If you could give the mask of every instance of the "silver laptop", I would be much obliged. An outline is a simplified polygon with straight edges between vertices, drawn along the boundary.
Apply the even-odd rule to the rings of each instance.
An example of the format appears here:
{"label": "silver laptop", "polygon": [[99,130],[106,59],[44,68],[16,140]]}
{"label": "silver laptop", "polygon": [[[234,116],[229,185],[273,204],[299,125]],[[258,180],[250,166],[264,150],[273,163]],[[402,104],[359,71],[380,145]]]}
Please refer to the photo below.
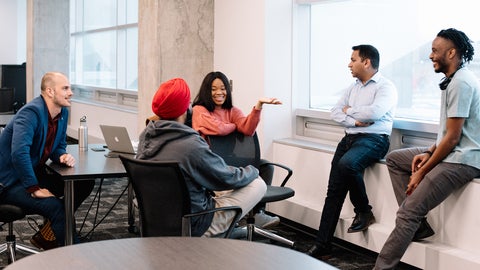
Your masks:
{"label": "silver laptop", "polygon": [[107,146],[110,151],[106,156],[111,157],[118,157],[119,154],[128,154],[135,155],[136,153],[131,141],[127,130],[125,127],[119,126],[100,125],[101,130],[105,141]]}

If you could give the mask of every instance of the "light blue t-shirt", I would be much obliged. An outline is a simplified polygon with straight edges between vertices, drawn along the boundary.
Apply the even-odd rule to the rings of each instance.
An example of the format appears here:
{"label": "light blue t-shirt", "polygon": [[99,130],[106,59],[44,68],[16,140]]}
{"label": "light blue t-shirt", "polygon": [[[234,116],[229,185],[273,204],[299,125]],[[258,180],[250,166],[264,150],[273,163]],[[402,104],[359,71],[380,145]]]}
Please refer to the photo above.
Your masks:
{"label": "light blue t-shirt", "polygon": [[[345,132],[349,134],[365,133],[378,134],[385,134],[390,135],[392,130],[394,114],[397,103],[397,91],[395,85],[389,80],[377,72],[371,79],[364,84],[358,79],[349,87],[345,90],[343,95],[331,111],[331,118],[345,127]],[[355,127],[355,120],[362,122],[373,122],[373,124],[367,127]],[[346,113],[342,111],[345,106],[350,106]]]}
{"label": "light blue t-shirt", "polygon": [[446,133],[446,124],[447,118],[456,117],[465,118],[459,143],[455,147],[451,153],[444,159],[445,162],[458,163],[469,165],[480,169],[480,83],[474,74],[464,66],[457,71],[446,89],[442,91],[441,99],[440,124],[436,144],[438,145]]}

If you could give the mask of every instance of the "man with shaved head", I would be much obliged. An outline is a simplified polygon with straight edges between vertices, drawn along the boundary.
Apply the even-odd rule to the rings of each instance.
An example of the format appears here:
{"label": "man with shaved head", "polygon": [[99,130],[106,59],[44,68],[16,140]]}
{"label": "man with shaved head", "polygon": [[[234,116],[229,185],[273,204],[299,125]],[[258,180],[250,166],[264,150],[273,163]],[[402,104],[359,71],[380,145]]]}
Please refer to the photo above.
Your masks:
{"label": "man with shaved head", "polygon": [[[63,201],[59,198],[63,196],[64,184],[62,180],[46,171],[45,163],[49,159],[56,163],[60,163],[71,167],[75,166],[75,158],[66,152],[66,131],[68,119],[68,112],[67,107],[71,106],[71,99],[73,95],[68,78],[64,74],[56,72],[48,72],[43,76],[41,84],[41,94],[19,110],[0,135],[0,202],[20,206],[27,214],[38,214],[44,216],[47,222],[43,227],[42,232],[50,231],[50,239],[45,239],[45,235],[39,233],[35,234],[31,241],[37,248],[48,249],[64,245],[65,236],[65,214]],[[87,196],[88,197],[94,186],[94,180],[89,181],[82,181],[75,183],[75,210]]]}

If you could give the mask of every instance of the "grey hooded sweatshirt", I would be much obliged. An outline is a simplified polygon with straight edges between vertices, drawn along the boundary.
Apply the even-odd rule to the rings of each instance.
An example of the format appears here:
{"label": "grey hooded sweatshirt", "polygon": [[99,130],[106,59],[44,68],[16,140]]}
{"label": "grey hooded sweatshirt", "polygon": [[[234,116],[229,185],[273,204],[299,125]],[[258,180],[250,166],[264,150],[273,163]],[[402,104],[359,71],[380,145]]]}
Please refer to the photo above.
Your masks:
{"label": "grey hooded sweatshirt", "polygon": [[[191,201],[191,211],[194,212],[216,208],[210,191],[219,191],[237,189],[246,186],[259,176],[258,171],[255,167],[250,165],[244,168],[228,166],[221,157],[211,151],[206,141],[193,129],[185,125],[175,121],[158,120],[154,122],[150,122],[140,136],[137,154],[137,158],[145,160],[172,161],[177,161],[185,178],[187,186],[189,190]],[[209,228],[214,214],[192,219],[192,235],[197,236],[201,236]]]}

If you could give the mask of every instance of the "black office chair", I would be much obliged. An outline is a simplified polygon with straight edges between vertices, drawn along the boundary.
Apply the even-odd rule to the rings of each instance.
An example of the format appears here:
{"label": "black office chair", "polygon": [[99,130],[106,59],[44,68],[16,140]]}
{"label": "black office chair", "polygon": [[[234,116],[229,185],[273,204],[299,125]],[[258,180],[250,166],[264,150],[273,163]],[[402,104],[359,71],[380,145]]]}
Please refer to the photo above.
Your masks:
{"label": "black office chair", "polygon": [[256,226],[254,217],[261,203],[266,203],[280,201],[294,196],[294,190],[285,185],[293,173],[291,169],[284,165],[276,163],[270,162],[260,164],[260,146],[256,132],[253,136],[246,136],[238,131],[225,136],[207,136],[207,139],[213,152],[217,154],[223,158],[228,165],[239,167],[244,167],[248,165],[253,165],[258,168],[261,166],[267,166],[271,165],[285,170],[286,175],[280,186],[276,186],[268,185],[266,193],[261,200],[259,205],[250,211],[247,216],[247,237],[249,241],[252,241],[254,233],[281,243],[294,247],[295,243],[290,240],[263,229]]}
{"label": "black office chair", "polygon": [[16,242],[16,237],[13,231],[13,222],[17,220],[24,219],[25,215],[24,211],[19,207],[13,205],[7,204],[0,204],[0,221],[3,225],[8,224],[8,234],[6,237],[6,242],[0,245],[0,254],[7,253],[8,259],[8,263],[13,263],[16,259],[16,252],[19,251],[25,254],[34,254],[39,252],[39,251],[31,247],[26,246]]}
{"label": "black office chair", "polygon": [[211,214],[218,211],[235,211],[235,216],[227,231],[222,236],[229,238],[231,233],[242,214],[241,208],[237,206],[224,207],[193,213],[191,211],[190,196],[182,173],[177,162],[167,162],[140,160],[121,155],[119,156],[125,168],[137,200],[139,210],[140,224],[140,234],[142,237],[159,236],[191,236],[191,226],[190,221],[192,217]]}

